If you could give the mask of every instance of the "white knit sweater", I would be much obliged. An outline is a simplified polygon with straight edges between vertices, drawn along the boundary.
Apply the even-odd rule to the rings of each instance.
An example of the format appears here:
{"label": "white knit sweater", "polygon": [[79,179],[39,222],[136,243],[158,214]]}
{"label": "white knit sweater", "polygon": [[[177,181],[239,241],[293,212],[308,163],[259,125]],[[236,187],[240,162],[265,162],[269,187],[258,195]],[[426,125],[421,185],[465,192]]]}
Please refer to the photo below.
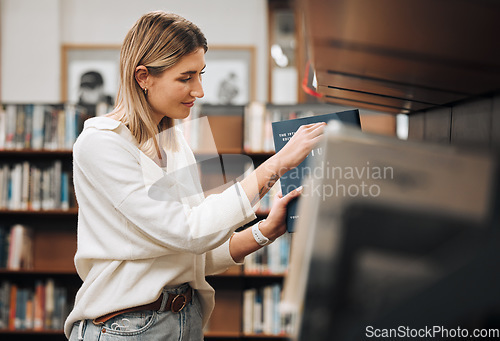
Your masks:
{"label": "white knit sweater", "polygon": [[167,152],[167,169],[162,169],[141,151],[130,132],[123,124],[110,118],[100,117],[87,120],[83,131],[75,143],[73,151],[74,185],[79,206],[78,223],[78,244],[75,260],[77,272],[84,282],[76,296],[75,305],[65,323],[65,334],[69,336],[73,323],[83,319],[91,319],[115,311],[152,302],[158,298],[164,285],[175,286],[188,281],[193,288],[198,290],[203,308],[204,324],[208,319],[214,307],[214,289],[205,281],[205,276],[223,271],[235,263],[229,252],[229,239],[236,228],[255,219],[255,215],[248,199],[240,184],[236,183],[220,194],[212,195],[205,198],[201,192],[196,168],[194,156],[180,132],[176,130],[176,136],[179,142],[179,152]]}

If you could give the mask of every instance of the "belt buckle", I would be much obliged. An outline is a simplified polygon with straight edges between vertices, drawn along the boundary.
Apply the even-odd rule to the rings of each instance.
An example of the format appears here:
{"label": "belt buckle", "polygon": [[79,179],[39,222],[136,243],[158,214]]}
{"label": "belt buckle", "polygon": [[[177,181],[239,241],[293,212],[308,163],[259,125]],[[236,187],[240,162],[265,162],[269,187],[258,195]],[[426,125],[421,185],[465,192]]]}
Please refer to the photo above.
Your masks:
{"label": "belt buckle", "polygon": [[[173,313],[177,313],[179,312],[186,306],[187,300],[186,296],[183,294],[177,294],[173,299],[171,305],[171,310]],[[183,300],[182,302],[182,306],[181,307],[177,309],[176,307],[176,303],[181,296]]]}

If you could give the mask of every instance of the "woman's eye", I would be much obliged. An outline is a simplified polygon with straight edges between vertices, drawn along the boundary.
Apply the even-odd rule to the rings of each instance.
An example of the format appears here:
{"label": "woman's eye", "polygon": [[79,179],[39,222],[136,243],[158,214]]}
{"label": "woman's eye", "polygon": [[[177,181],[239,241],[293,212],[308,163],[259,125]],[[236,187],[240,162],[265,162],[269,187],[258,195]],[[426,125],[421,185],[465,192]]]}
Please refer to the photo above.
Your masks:
{"label": "woman's eye", "polygon": [[188,78],[179,80],[182,82],[187,82],[192,78],[190,77]]}

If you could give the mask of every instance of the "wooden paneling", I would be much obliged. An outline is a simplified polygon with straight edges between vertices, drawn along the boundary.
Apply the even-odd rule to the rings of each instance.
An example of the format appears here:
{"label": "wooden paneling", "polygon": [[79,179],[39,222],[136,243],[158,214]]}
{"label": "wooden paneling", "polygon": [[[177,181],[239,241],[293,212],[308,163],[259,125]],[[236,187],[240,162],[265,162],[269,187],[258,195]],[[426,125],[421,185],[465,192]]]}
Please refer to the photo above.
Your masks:
{"label": "wooden paneling", "polygon": [[51,271],[76,272],[74,264],[74,257],[77,246],[76,230],[69,228],[67,229],[55,229],[51,230],[41,229],[37,229],[34,234],[34,266],[35,270],[44,271]]}
{"label": "wooden paneling", "polygon": [[492,125],[491,136],[492,138],[491,143],[492,147],[498,150],[500,150],[500,96],[496,96],[493,100],[492,117]]}
{"label": "wooden paneling", "polygon": [[387,108],[389,109],[394,108],[400,111],[405,111],[411,106],[415,110],[422,110],[430,107],[430,105],[416,102],[410,102],[402,99],[376,93],[370,93],[348,88],[342,88],[334,86],[319,86],[317,90],[330,98],[344,99],[350,101],[356,101],[367,104],[370,103],[378,106],[382,108]]}
{"label": "wooden paneling", "polygon": [[418,113],[420,114],[415,114],[410,116],[409,119],[409,126],[408,139],[411,140],[415,140],[419,141],[424,139],[425,119],[425,114],[423,113]]}
{"label": "wooden paneling", "polygon": [[451,108],[442,108],[425,113],[424,130],[424,139],[427,141],[437,142],[438,143],[449,144],[451,139]]}
{"label": "wooden paneling", "polygon": [[372,133],[383,135],[394,136],[396,135],[396,118],[394,115],[384,114],[376,115],[378,114],[361,114],[360,117],[362,131]]}
{"label": "wooden paneling", "polygon": [[401,100],[404,104],[401,106],[406,109],[413,110],[412,103],[428,104],[430,106],[440,105],[458,100],[463,96],[463,94],[444,91],[429,87],[417,87],[413,85],[405,84],[364,75],[350,74],[342,72],[336,72],[332,70],[326,71],[318,71],[317,77],[322,80],[319,85],[342,87],[362,92],[376,94],[380,93],[386,96]]}
{"label": "wooden paneling", "polygon": [[452,144],[466,145],[480,147],[488,147],[491,139],[491,121],[493,98],[458,105],[452,108],[451,141]]}
{"label": "wooden paneling", "polygon": [[225,287],[220,284],[217,286],[216,297],[216,304],[210,319],[208,329],[212,332],[228,332],[239,333],[242,329],[242,292],[239,287],[233,288],[229,286]]}

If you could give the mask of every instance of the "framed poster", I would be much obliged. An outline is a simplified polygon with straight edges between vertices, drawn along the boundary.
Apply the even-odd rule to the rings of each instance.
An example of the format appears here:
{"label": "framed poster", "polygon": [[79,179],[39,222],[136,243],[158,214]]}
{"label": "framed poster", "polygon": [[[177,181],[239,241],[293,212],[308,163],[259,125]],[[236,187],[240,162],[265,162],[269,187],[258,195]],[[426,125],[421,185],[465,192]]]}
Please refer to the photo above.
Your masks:
{"label": "framed poster", "polygon": [[61,101],[77,104],[90,105],[104,102],[109,105],[113,105],[117,94],[119,83],[119,65],[120,45],[62,45],[61,62],[62,67],[61,72],[62,79],[61,84]]}
{"label": "framed poster", "polygon": [[255,48],[252,46],[210,46],[205,56],[206,64],[205,74],[203,76],[203,81],[204,97],[198,100],[203,103],[222,105],[245,105],[255,99]]}

